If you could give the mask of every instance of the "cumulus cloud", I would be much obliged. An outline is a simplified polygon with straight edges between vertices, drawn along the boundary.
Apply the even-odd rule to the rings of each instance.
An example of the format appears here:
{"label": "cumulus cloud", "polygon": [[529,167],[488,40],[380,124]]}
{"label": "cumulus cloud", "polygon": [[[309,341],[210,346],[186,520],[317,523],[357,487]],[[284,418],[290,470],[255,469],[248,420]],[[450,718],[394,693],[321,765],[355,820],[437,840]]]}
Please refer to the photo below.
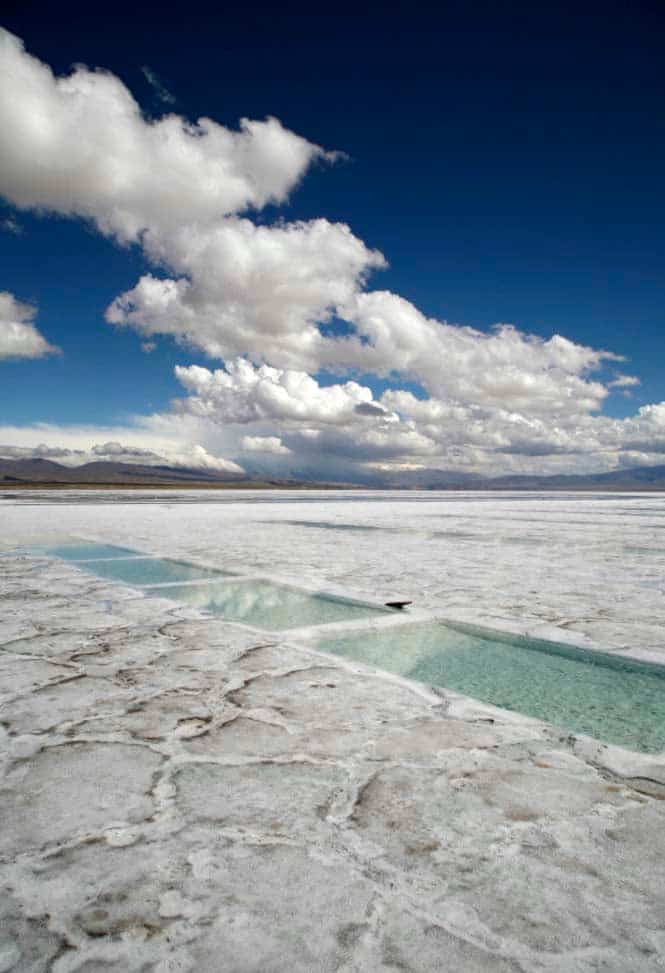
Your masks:
{"label": "cumulus cloud", "polygon": [[101,444],[92,445],[91,452],[94,456],[108,459],[127,460],[125,459],[146,461],[155,460],[161,460],[164,458],[152,450],[139,447],[126,446],[118,442],[108,442]]}
{"label": "cumulus cloud", "polygon": [[240,441],[240,447],[244,452],[265,453],[275,455],[291,455],[292,451],[284,445],[279,437],[275,436],[243,436]]}
{"label": "cumulus cloud", "polygon": [[276,424],[282,432],[282,437],[242,437],[241,447],[247,449],[247,442],[284,441],[290,452],[329,452],[340,457],[369,461],[373,458],[432,452],[435,446],[433,440],[417,430],[414,422],[401,422],[398,416],[373,398],[371,389],[354,381],[324,386],[304,372],[253,365],[243,358],[227,363],[226,368],[213,371],[199,366],[176,367],[176,375],[191,394],[178,402],[179,408],[201,419],[227,426],[255,423]]}
{"label": "cumulus cloud", "polygon": [[373,396],[369,388],[352,381],[323,387],[306,372],[271,368],[265,365],[258,367],[242,358],[228,363],[225,369],[211,370],[199,366],[175,367],[176,376],[190,393],[189,397],[179,402],[181,408],[198,416],[218,422],[245,423],[264,420],[328,423],[337,424],[350,421],[357,415],[356,408],[359,404],[371,402]]}
{"label": "cumulus cloud", "polygon": [[58,353],[59,349],[49,344],[32,322],[38,312],[34,306],[18,301],[12,294],[6,291],[0,291],[0,359],[27,358],[39,358],[51,354]]}
{"label": "cumulus cloud", "polygon": [[[146,120],[126,87],[113,75],[80,67],[61,79],[25,52],[20,41],[5,32],[1,37],[4,78],[0,100],[0,120],[7,135],[2,148],[0,190],[14,204],[93,219],[101,231],[123,240],[140,242],[148,259],[167,274],[148,274],[109,306],[107,318],[111,324],[132,326],[147,338],[160,333],[170,334],[224,360],[241,354],[276,367],[311,372],[324,368],[359,369],[385,375],[398,372],[422,383],[433,396],[493,403],[509,408],[593,410],[599,407],[608,391],[601,383],[588,380],[588,373],[611,356],[556,336],[545,342],[504,325],[491,335],[429,319],[409,302],[387,291],[364,291],[369,273],[386,265],[384,256],[357,238],[347,226],[324,220],[256,225],[246,211],[284,200],[316,159],[332,158],[331,154],[284,128],[277,120],[243,121],[237,133],[204,118],[194,125],[173,113],[155,121]],[[322,334],[321,327],[337,316],[349,325],[353,334],[343,338]]]}
{"label": "cumulus cloud", "polygon": [[315,369],[324,356],[319,325],[329,320],[336,308],[350,301],[371,270],[385,265],[384,257],[355,237],[347,226],[323,220],[258,226],[241,213],[285,200],[314,161],[338,157],[284,128],[277,119],[241,120],[238,132],[204,118],[193,124],[173,113],[155,121],[146,120],[126,87],[112,74],[79,66],[67,77],[56,78],[48,67],[26,53],[20,41],[5,31],[0,36],[0,123],[5,134],[0,152],[0,193],[14,205],[92,220],[100,231],[123,242],[139,242],[152,264],[175,272],[176,276],[146,276],[112,303],[106,316],[111,324],[132,326],[145,336],[169,333],[218,357],[248,353],[261,357],[269,339],[273,363]]}
{"label": "cumulus cloud", "polygon": [[168,265],[180,275],[176,279],[144,275],[134,288],[117,297],[106,313],[111,324],[134,327],[141,335],[170,334],[205,351],[209,356],[224,359],[242,354],[283,367],[315,371],[325,362],[335,363],[337,341],[322,336],[319,325],[327,323],[341,306],[351,300],[371,269],[383,266],[386,260],[353,235],[348,226],[323,219],[267,226],[254,224],[248,219],[228,218],[214,228],[182,227],[171,233],[146,232],[143,243],[154,263]]}
{"label": "cumulus cloud", "polygon": [[606,361],[622,360],[613,353],[580,345],[556,334],[548,340],[521,332],[510,325],[498,325],[488,334],[466,327],[456,326],[428,318],[407,300],[386,290],[358,293],[340,314],[357,327],[358,336],[345,340],[340,357],[346,365],[385,375],[395,372],[414,378],[432,395],[452,400],[534,411],[588,411],[600,407],[608,391],[600,382],[590,380],[587,375]]}
{"label": "cumulus cloud", "polygon": [[[367,248],[347,227],[324,220],[274,226],[257,226],[248,220],[230,218],[214,230],[182,228],[175,234],[146,234],[143,245],[154,261],[175,268],[182,275],[174,279],[145,275],[133,289],[117,297],[106,312],[109,323],[133,327],[144,335],[169,334],[223,360],[244,354],[252,360],[298,371],[353,370],[387,376],[397,374],[418,381],[431,394],[440,398],[546,413],[565,411],[578,414],[600,409],[609,389],[590,375],[605,362],[620,360],[614,353],[582,346],[557,334],[547,340],[523,333],[509,325],[498,326],[489,334],[427,318],[411,303],[389,291],[363,291],[369,271],[386,265],[382,255]],[[340,338],[323,334],[321,328],[335,316],[351,325],[356,333]]]}
{"label": "cumulus cloud", "polygon": [[360,416],[369,416],[378,418],[389,421],[399,421],[397,416],[394,413],[390,413],[381,403],[364,401],[355,406],[354,413]]}
{"label": "cumulus cloud", "polygon": [[[506,412],[490,412],[419,400],[405,390],[390,390],[379,401],[390,418],[386,420],[373,414],[361,416],[346,408],[326,414],[326,419],[262,418],[240,423],[183,413],[138,417],[134,427],[111,429],[54,427],[0,428],[0,456],[51,458],[70,465],[101,459],[144,464],[180,466],[240,474],[247,469],[269,474],[271,469],[281,475],[321,476],[331,480],[361,480],[411,469],[458,470],[488,474],[597,472],[633,465],[653,465],[665,461],[665,402],[640,408],[635,416],[624,419],[595,416],[560,426],[545,419]],[[418,418],[405,414],[409,402]],[[399,404],[399,412],[388,409]]]}
{"label": "cumulus cloud", "polygon": [[[26,427],[0,426],[0,457],[14,459],[50,459],[71,466],[92,462],[104,461],[154,466],[161,465],[192,469],[209,470],[236,475],[244,473],[243,467],[232,460],[218,455],[213,449],[191,441],[191,428],[179,429],[178,423],[169,421],[169,417],[147,417],[138,417],[134,427],[57,426],[43,423]],[[103,438],[110,433],[114,439]]]}
{"label": "cumulus cloud", "polygon": [[83,450],[73,450],[65,447],[41,443],[33,447],[4,444],[0,444],[0,458],[9,459],[48,459],[56,461],[77,459],[86,455]]}
{"label": "cumulus cloud", "polygon": [[211,427],[218,426],[228,435],[233,428],[260,427],[260,435],[243,435],[239,442],[240,450],[258,450],[254,443],[278,442],[290,451],[295,465],[318,464],[323,468],[331,460],[355,464],[358,469],[389,465],[396,469],[421,466],[475,470],[488,473],[610,469],[629,463],[631,455],[649,456],[654,463],[665,450],[665,405],[644,406],[634,417],[622,420],[570,410],[555,416],[524,413],[487,405],[418,398],[404,389],[389,389],[376,401],[370,388],[353,382],[323,386],[305,373],[254,365],[242,359],[214,371],[196,366],[175,369],[190,395],[177,403],[180,411]]}
{"label": "cumulus cloud", "polygon": [[641,384],[639,377],[622,374],[618,374],[614,379],[608,382],[608,388],[624,388],[637,386]]}
{"label": "cumulus cloud", "polygon": [[174,465],[196,469],[209,470],[220,472],[238,474],[244,473],[244,468],[236,462],[213,455],[201,444],[187,444],[170,454],[169,462]]}
{"label": "cumulus cloud", "polygon": [[619,374],[612,380],[607,383],[609,389],[618,389],[625,398],[632,398],[632,393],[631,389],[641,384],[639,377],[623,374]]}
{"label": "cumulus cloud", "polygon": [[55,77],[49,67],[27,53],[19,39],[3,29],[0,33],[0,125],[4,134],[0,151],[1,192],[14,206],[82,217],[93,221],[101,231],[124,242],[137,241],[145,229],[173,230],[184,222],[210,227],[226,214],[285,200],[313,160],[329,158],[322,149],[284,128],[277,119],[241,120],[239,131],[233,131],[203,117],[194,124],[172,113],[156,121],[146,120],[130,92],[118,78],[105,71],[78,66],[67,76]]}
{"label": "cumulus cloud", "polygon": [[[284,203],[312,164],[336,158],[271,118],[261,121],[243,119],[235,131],[204,117],[193,123],[174,113],[148,120],[121,80],[106,72],[78,66],[65,77],[55,77],[48,66],[27,54],[18,39],[0,32],[0,193],[15,207],[83,218],[119,242],[139,244],[152,270],[110,304],[106,316],[110,325],[133,328],[143,337],[143,351],[152,351],[156,334],[166,334],[225,363],[223,368],[179,367],[175,371],[186,392],[171,415],[143,417],[129,436],[111,431],[85,443],[86,455],[130,457],[191,465],[234,464],[216,454],[263,453],[281,463],[343,463],[404,469],[426,466],[482,470],[486,472],[610,468],[634,456],[653,461],[665,450],[664,404],[645,406],[629,419],[615,420],[600,414],[608,395],[637,387],[638,377],[621,373],[603,380],[603,368],[622,359],[608,350],[590,348],[557,334],[543,339],[502,323],[488,333],[430,318],[403,297],[386,290],[368,290],[371,274],[387,265],[383,255],[356,236],[348,226],[326,220],[257,222],[256,213],[268,204]],[[53,350],[36,331],[25,305],[10,317],[34,355]],[[377,400],[367,385],[349,378],[370,373],[392,386]],[[314,376],[325,369],[340,379],[327,385]],[[326,327],[337,320],[346,326],[339,331]]]}
{"label": "cumulus cloud", "polygon": [[225,473],[240,474],[244,472],[243,468],[233,461],[213,455],[202,444],[179,444],[163,448],[159,452],[146,448],[128,446],[118,442],[109,442],[93,445],[90,449],[91,459],[131,464],[168,466],[178,468],[215,471]]}

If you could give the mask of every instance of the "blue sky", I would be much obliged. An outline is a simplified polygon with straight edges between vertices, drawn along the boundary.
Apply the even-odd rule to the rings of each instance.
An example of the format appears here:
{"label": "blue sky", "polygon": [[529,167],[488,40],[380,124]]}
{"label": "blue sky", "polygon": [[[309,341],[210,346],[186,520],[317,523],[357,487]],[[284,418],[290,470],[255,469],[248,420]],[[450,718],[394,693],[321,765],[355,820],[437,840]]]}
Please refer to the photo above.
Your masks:
{"label": "blue sky", "polygon": [[[456,467],[487,472],[577,470],[660,461],[660,403],[665,397],[661,362],[665,361],[664,209],[665,122],[662,48],[665,14],[658,4],[557,5],[550,9],[517,4],[443,4],[435,10],[411,5],[393,9],[341,7],[321,15],[296,6],[222,9],[212,17],[191,7],[186,21],[161,9],[121,7],[104,22],[86,7],[67,17],[43,3],[10,5],[2,24],[57,76],[69,74],[74,63],[103,68],[118,78],[139,102],[147,124],[169,110],[194,121],[203,115],[234,131],[240,118],[274,118],[309,143],[347,154],[333,164],[314,159],[288,186],[288,200],[237,210],[258,225],[317,220],[348,224],[356,238],[382,253],[390,266],[370,273],[364,287],[401,296],[427,318],[488,332],[499,321],[547,341],[556,333],[576,344],[626,357],[563,369],[564,400],[581,403],[576,411],[549,396],[550,411],[521,397],[474,396],[472,374],[439,381],[429,367],[403,370],[399,339],[392,364],[386,351],[366,365],[355,359],[300,361],[271,346],[273,335],[232,343],[232,354],[279,369],[295,366],[324,388],[354,380],[386,411],[382,429],[350,431],[347,412],[325,417],[321,449],[307,451],[303,430],[317,428],[322,416],[301,407],[298,415],[255,408],[243,413],[202,396],[201,377],[186,387],[195,404],[180,409],[167,436],[172,398],[185,395],[174,368],[222,369],[229,356],[210,355],[210,322],[203,341],[147,332],[145,322],[116,328],[103,320],[106,308],[145,273],[169,277],[174,264],[157,266],[136,241],[125,243],[93,226],[89,210],[63,216],[61,202],[19,204],[11,184],[3,191],[2,168],[17,163],[0,157],[2,279],[0,289],[36,306],[35,327],[61,354],[35,358],[8,357],[0,363],[0,420],[13,447],[34,447],[33,432],[21,440],[17,428],[48,422],[53,445],[69,426],[136,432],[136,416],[165,416],[158,434],[235,461],[246,469],[273,463],[276,470],[328,470],[320,457],[335,455],[338,467]],[[418,416],[403,397],[384,399],[386,388],[467,410],[476,431],[470,441],[438,415]],[[513,443],[505,414],[523,416],[531,431]],[[581,382],[604,383],[606,390],[591,407]],[[242,438],[281,440],[282,453],[271,444],[242,451]],[[562,366],[544,356],[526,384]],[[356,318],[338,329],[373,342]],[[176,99],[168,103],[146,76],[145,66]],[[447,346],[441,346],[440,374],[466,364],[450,365]],[[495,364],[516,369],[515,362],[497,347]],[[137,423],[149,449],[156,427]],[[618,374],[632,376],[631,384],[608,387]],[[45,157],[34,181],[44,177]]]}

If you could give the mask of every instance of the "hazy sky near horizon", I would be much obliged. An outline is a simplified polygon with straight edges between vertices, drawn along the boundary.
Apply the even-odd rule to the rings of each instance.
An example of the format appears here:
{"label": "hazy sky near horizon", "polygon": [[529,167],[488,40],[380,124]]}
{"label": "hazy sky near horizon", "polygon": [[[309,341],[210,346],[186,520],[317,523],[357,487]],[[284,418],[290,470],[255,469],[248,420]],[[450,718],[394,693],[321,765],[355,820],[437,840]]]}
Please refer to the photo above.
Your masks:
{"label": "hazy sky near horizon", "polygon": [[84,6],[63,11],[30,1],[8,6],[0,39],[0,456],[44,456],[69,463],[106,459],[360,480],[397,472],[432,468],[493,474],[583,472],[662,462],[665,451],[665,198],[662,187],[665,152],[665,11],[660,4],[461,4],[340,7],[318,13],[299,5],[220,8],[214,15],[189,5],[186,21],[162,8],[118,6],[104,20]]}

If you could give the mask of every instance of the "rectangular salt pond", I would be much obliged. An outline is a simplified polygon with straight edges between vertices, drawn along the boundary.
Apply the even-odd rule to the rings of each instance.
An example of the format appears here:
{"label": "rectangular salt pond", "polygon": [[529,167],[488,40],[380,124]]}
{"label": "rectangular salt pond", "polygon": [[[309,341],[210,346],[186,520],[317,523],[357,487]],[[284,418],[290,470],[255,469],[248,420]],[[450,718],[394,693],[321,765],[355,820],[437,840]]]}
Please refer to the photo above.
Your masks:
{"label": "rectangular salt pond", "polygon": [[219,614],[232,621],[237,621],[260,628],[278,630],[330,623],[363,619],[382,613],[386,610],[345,600],[322,594],[315,594],[262,580],[232,581],[225,580],[214,584],[173,586],[166,588],[146,588],[146,593],[172,598],[189,606]]}
{"label": "rectangular salt pond", "polygon": [[665,668],[553,643],[508,636],[464,626],[461,630],[436,622],[323,639],[316,644],[321,650],[361,661],[409,678],[455,691],[502,708],[509,709],[611,744],[647,753],[665,751]]}
{"label": "rectangular salt pond", "polygon": [[100,544],[78,543],[48,549],[45,553],[78,563],[78,567],[105,579],[140,587],[149,595],[167,597],[191,606],[260,628],[276,630],[363,619],[385,612],[385,609],[336,598],[330,595],[316,594],[262,580],[215,580],[228,577],[227,572],[203,568],[182,562],[140,555],[127,549]]}
{"label": "rectangular salt pond", "polygon": [[145,556],[133,550],[118,546],[88,542],[62,545],[44,549],[44,553],[70,561],[84,561],[111,558],[141,557]]}
{"label": "rectangular salt pond", "polygon": [[77,566],[105,579],[142,587],[144,586],[213,579],[220,577],[224,572],[203,568],[173,560],[152,558],[119,558],[111,560],[93,560],[81,561]]}

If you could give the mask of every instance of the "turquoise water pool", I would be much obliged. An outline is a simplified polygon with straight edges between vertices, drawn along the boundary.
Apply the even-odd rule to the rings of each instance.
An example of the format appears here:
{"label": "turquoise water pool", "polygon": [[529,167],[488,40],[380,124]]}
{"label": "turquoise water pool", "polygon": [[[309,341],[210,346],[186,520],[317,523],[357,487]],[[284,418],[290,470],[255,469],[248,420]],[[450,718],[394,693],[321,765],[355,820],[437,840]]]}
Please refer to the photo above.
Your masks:
{"label": "turquoise water pool", "polygon": [[62,545],[44,549],[44,553],[70,561],[96,560],[102,558],[110,558],[137,557],[144,556],[137,552],[127,548],[104,544],[98,544],[91,542],[83,542],[74,544]]}
{"label": "turquoise water pool", "polygon": [[488,703],[546,721],[572,732],[585,734],[605,742],[648,753],[665,751],[665,668],[639,663],[602,653],[591,652],[559,644],[502,635],[466,627],[462,630],[436,622],[321,639],[317,644],[324,651],[351,658],[428,684],[451,689]]}
{"label": "turquoise water pool", "polygon": [[322,594],[312,594],[298,589],[261,580],[225,580],[215,584],[178,586],[165,589],[146,589],[147,593],[168,597],[200,609],[223,615],[227,619],[270,630],[279,630],[337,622],[358,620],[378,615],[381,609]]}
{"label": "turquoise water pool", "polygon": [[204,568],[183,562],[141,555],[128,549],[100,544],[74,543],[48,549],[43,552],[76,563],[78,567],[105,579],[139,587],[148,595],[171,598],[182,603],[260,628],[278,630],[337,622],[364,619],[388,611],[380,607],[362,604],[324,594],[313,593],[263,580],[236,580],[223,571]]}
{"label": "turquoise water pool", "polygon": [[219,578],[224,572],[203,568],[173,560],[152,558],[133,558],[121,559],[91,561],[80,562],[80,567],[100,577],[142,587],[147,585],[166,584]]}
{"label": "turquoise water pool", "polygon": [[[317,646],[325,651],[349,657],[422,682],[454,690],[476,699],[549,722],[568,732],[582,733],[606,742],[649,753],[665,751],[665,669],[603,653],[591,652],[559,644],[499,634],[469,627],[430,622],[321,638]],[[387,609],[258,579],[241,579],[222,572],[174,560],[151,557],[124,547],[79,542],[48,549],[45,553],[63,558],[102,578],[140,587],[147,596],[164,597],[256,627],[276,631],[339,622],[359,621],[387,613]]]}

